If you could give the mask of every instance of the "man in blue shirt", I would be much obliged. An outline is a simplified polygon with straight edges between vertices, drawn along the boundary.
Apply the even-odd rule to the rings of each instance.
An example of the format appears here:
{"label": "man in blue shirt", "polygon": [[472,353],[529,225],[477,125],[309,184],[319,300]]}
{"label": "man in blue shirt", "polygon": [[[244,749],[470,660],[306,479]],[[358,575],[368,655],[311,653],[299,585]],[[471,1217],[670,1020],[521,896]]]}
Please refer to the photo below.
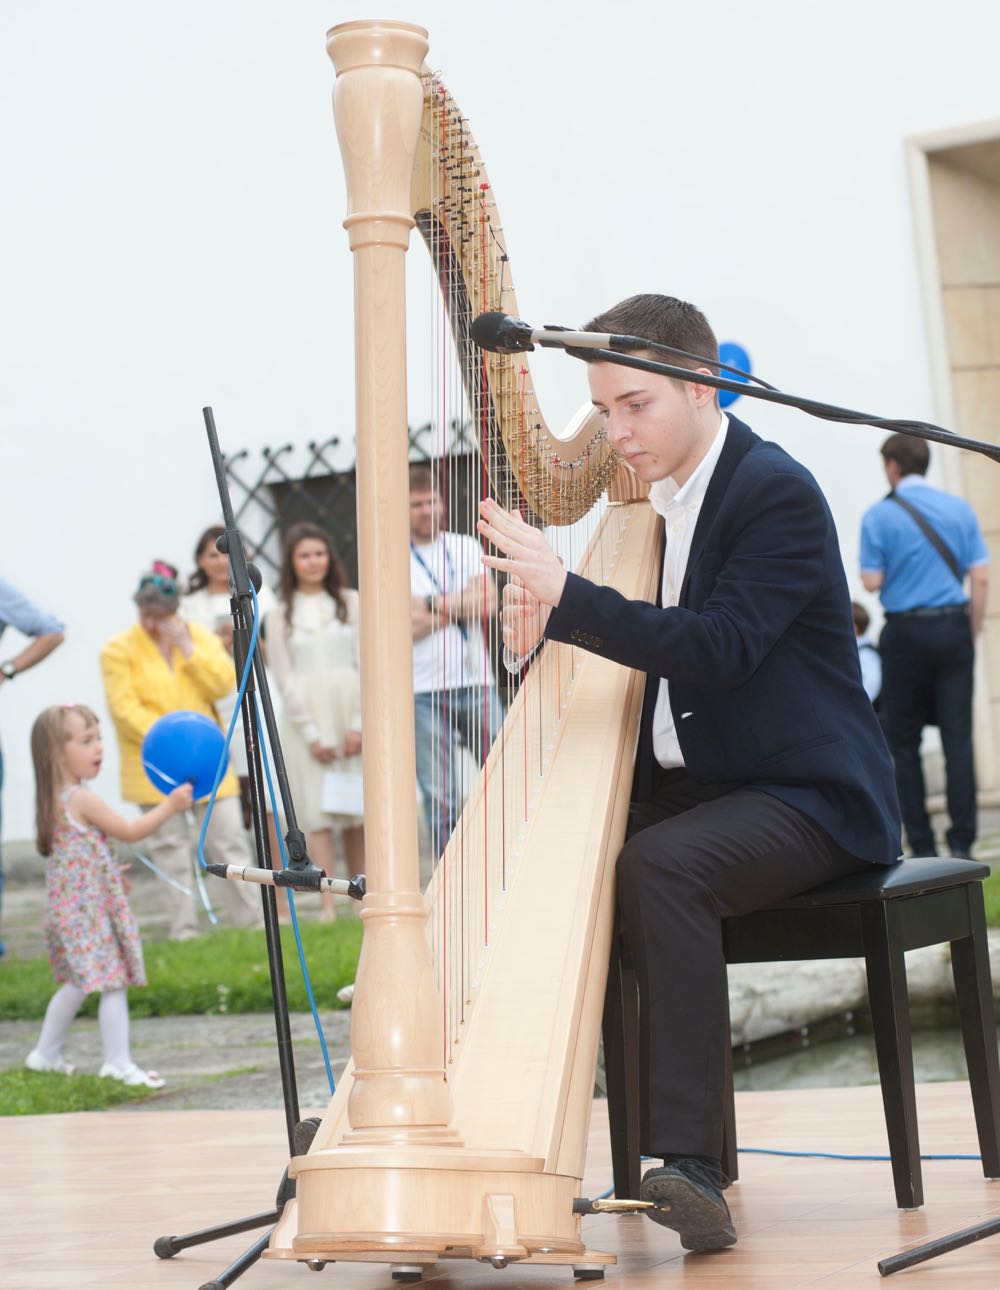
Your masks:
{"label": "man in blue shirt", "polygon": [[[977,824],[972,729],[974,643],[982,625],[987,597],[989,556],[975,514],[967,502],[930,486],[924,478],[930,458],[927,442],[896,433],[881,446],[885,470],[892,492],[866,512],[861,526],[861,579],[867,591],[879,590],[887,621],[880,640],[883,675],[881,707],[885,733],[892,753],[903,822],[909,846],[915,855],[936,855],[934,835],[926,807],[920,744],[923,727],[930,724],[939,727],[946,765],[947,801],[950,825],[945,836],[952,855],[968,856],[976,837]],[[931,528],[938,542],[920,522]]]}
{"label": "man in blue shirt", "polygon": [[[38,608],[6,580],[0,577],[0,637],[8,625],[30,638],[27,645],[16,655],[0,663],[0,687],[12,681],[21,673],[37,664],[56,648],[63,640],[63,624],[52,615]],[[0,792],[3,784],[3,768],[2,751],[0,751]],[[2,861],[0,861],[0,901],[2,901],[3,880]],[[0,958],[4,953],[4,946],[0,940]]]}

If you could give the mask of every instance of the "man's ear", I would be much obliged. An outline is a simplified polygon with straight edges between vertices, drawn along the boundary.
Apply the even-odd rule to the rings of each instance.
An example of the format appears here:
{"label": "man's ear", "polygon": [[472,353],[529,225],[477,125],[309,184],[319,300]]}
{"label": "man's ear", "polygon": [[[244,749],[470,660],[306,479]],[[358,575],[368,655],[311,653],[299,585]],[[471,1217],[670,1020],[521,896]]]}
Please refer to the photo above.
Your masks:
{"label": "man's ear", "polygon": [[[696,404],[699,408],[711,403],[714,399],[718,392],[714,386],[691,383],[692,396]],[[695,371],[704,372],[709,375],[713,375],[709,368],[699,368]]]}

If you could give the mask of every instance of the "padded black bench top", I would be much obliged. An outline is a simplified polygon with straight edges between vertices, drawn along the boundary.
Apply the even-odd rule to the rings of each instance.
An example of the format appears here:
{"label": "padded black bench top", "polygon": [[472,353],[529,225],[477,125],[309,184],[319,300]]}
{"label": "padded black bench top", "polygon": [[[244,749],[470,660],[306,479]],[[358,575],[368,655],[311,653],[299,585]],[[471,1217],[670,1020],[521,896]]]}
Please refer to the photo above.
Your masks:
{"label": "padded black bench top", "polygon": [[783,909],[828,906],[861,902],[884,901],[962,885],[972,881],[983,881],[991,872],[990,866],[975,861],[948,857],[915,857],[903,860],[892,866],[872,865],[866,870],[820,885],[770,908]]}

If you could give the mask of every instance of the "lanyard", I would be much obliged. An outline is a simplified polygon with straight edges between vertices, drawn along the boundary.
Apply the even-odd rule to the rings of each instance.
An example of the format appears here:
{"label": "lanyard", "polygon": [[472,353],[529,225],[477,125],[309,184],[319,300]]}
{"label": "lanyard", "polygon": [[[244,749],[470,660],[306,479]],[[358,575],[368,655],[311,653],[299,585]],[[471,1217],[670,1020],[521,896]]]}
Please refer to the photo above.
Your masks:
{"label": "lanyard", "polygon": [[[410,544],[411,553],[425,572],[436,592],[441,595],[448,595],[448,584],[453,582],[455,575],[455,568],[446,541],[444,532],[441,536],[442,549],[447,572],[445,586],[440,581],[414,544]],[[465,623],[457,619],[454,624],[460,632],[464,641],[468,642],[468,632]]]}

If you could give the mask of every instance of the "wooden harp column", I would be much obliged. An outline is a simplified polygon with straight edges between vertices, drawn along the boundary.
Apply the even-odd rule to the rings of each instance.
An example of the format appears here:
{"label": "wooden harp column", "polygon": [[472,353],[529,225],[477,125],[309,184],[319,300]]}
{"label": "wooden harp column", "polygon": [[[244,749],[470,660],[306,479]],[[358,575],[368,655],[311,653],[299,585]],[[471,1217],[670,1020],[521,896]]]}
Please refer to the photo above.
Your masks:
{"label": "wooden harp column", "polygon": [[[624,833],[644,678],[597,656],[549,644],[542,655],[565,660],[559,685],[537,693],[523,684],[461,818],[472,837],[497,815],[497,771],[530,702],[551,725],[550,750],[532,788],[534,810],[519,832],[518,855],[464,991],[461,1025],[445,1037],[426,920],[449,894],[449,867],[439,865],[425,898],[419,895],[411,661],[404,292],[404,257],[422,180],[417,146],[427,134],[426,31],[402,22],[355,22],[331,30],[327,49],[337,69],[334,109],[347,179],[356,290],[358,484],[366,842],[369,891],[362,908],[365,932],[352,1012],[352,1059],[308,1152],[289,1166],[297,1188],[272,1237],[267,1258],[429,1264],[442,1257],[538,1263],[614,1262],[613,1255],[586,1251],[571,1203],[580,1194],[613,916],[613,867]],[[582,571],[646,600],[655,594],[657,530],[643,501],[609,507],[591,540]],[[564,523],[574,518],[566,499],[588,507],[610,482],[617,461],[591,425],[597,466],[575,469],[563,440],[510,467],[534,513],[545,515],[547,488]],[[511,392],[511,363],[479,359],[478,381],[498,422]],[[451,320],[460,355],[467,344],[467,319]],[[513,296],[477,305],[513,311]],[[490,242],[506,262],[500,232]]]}

